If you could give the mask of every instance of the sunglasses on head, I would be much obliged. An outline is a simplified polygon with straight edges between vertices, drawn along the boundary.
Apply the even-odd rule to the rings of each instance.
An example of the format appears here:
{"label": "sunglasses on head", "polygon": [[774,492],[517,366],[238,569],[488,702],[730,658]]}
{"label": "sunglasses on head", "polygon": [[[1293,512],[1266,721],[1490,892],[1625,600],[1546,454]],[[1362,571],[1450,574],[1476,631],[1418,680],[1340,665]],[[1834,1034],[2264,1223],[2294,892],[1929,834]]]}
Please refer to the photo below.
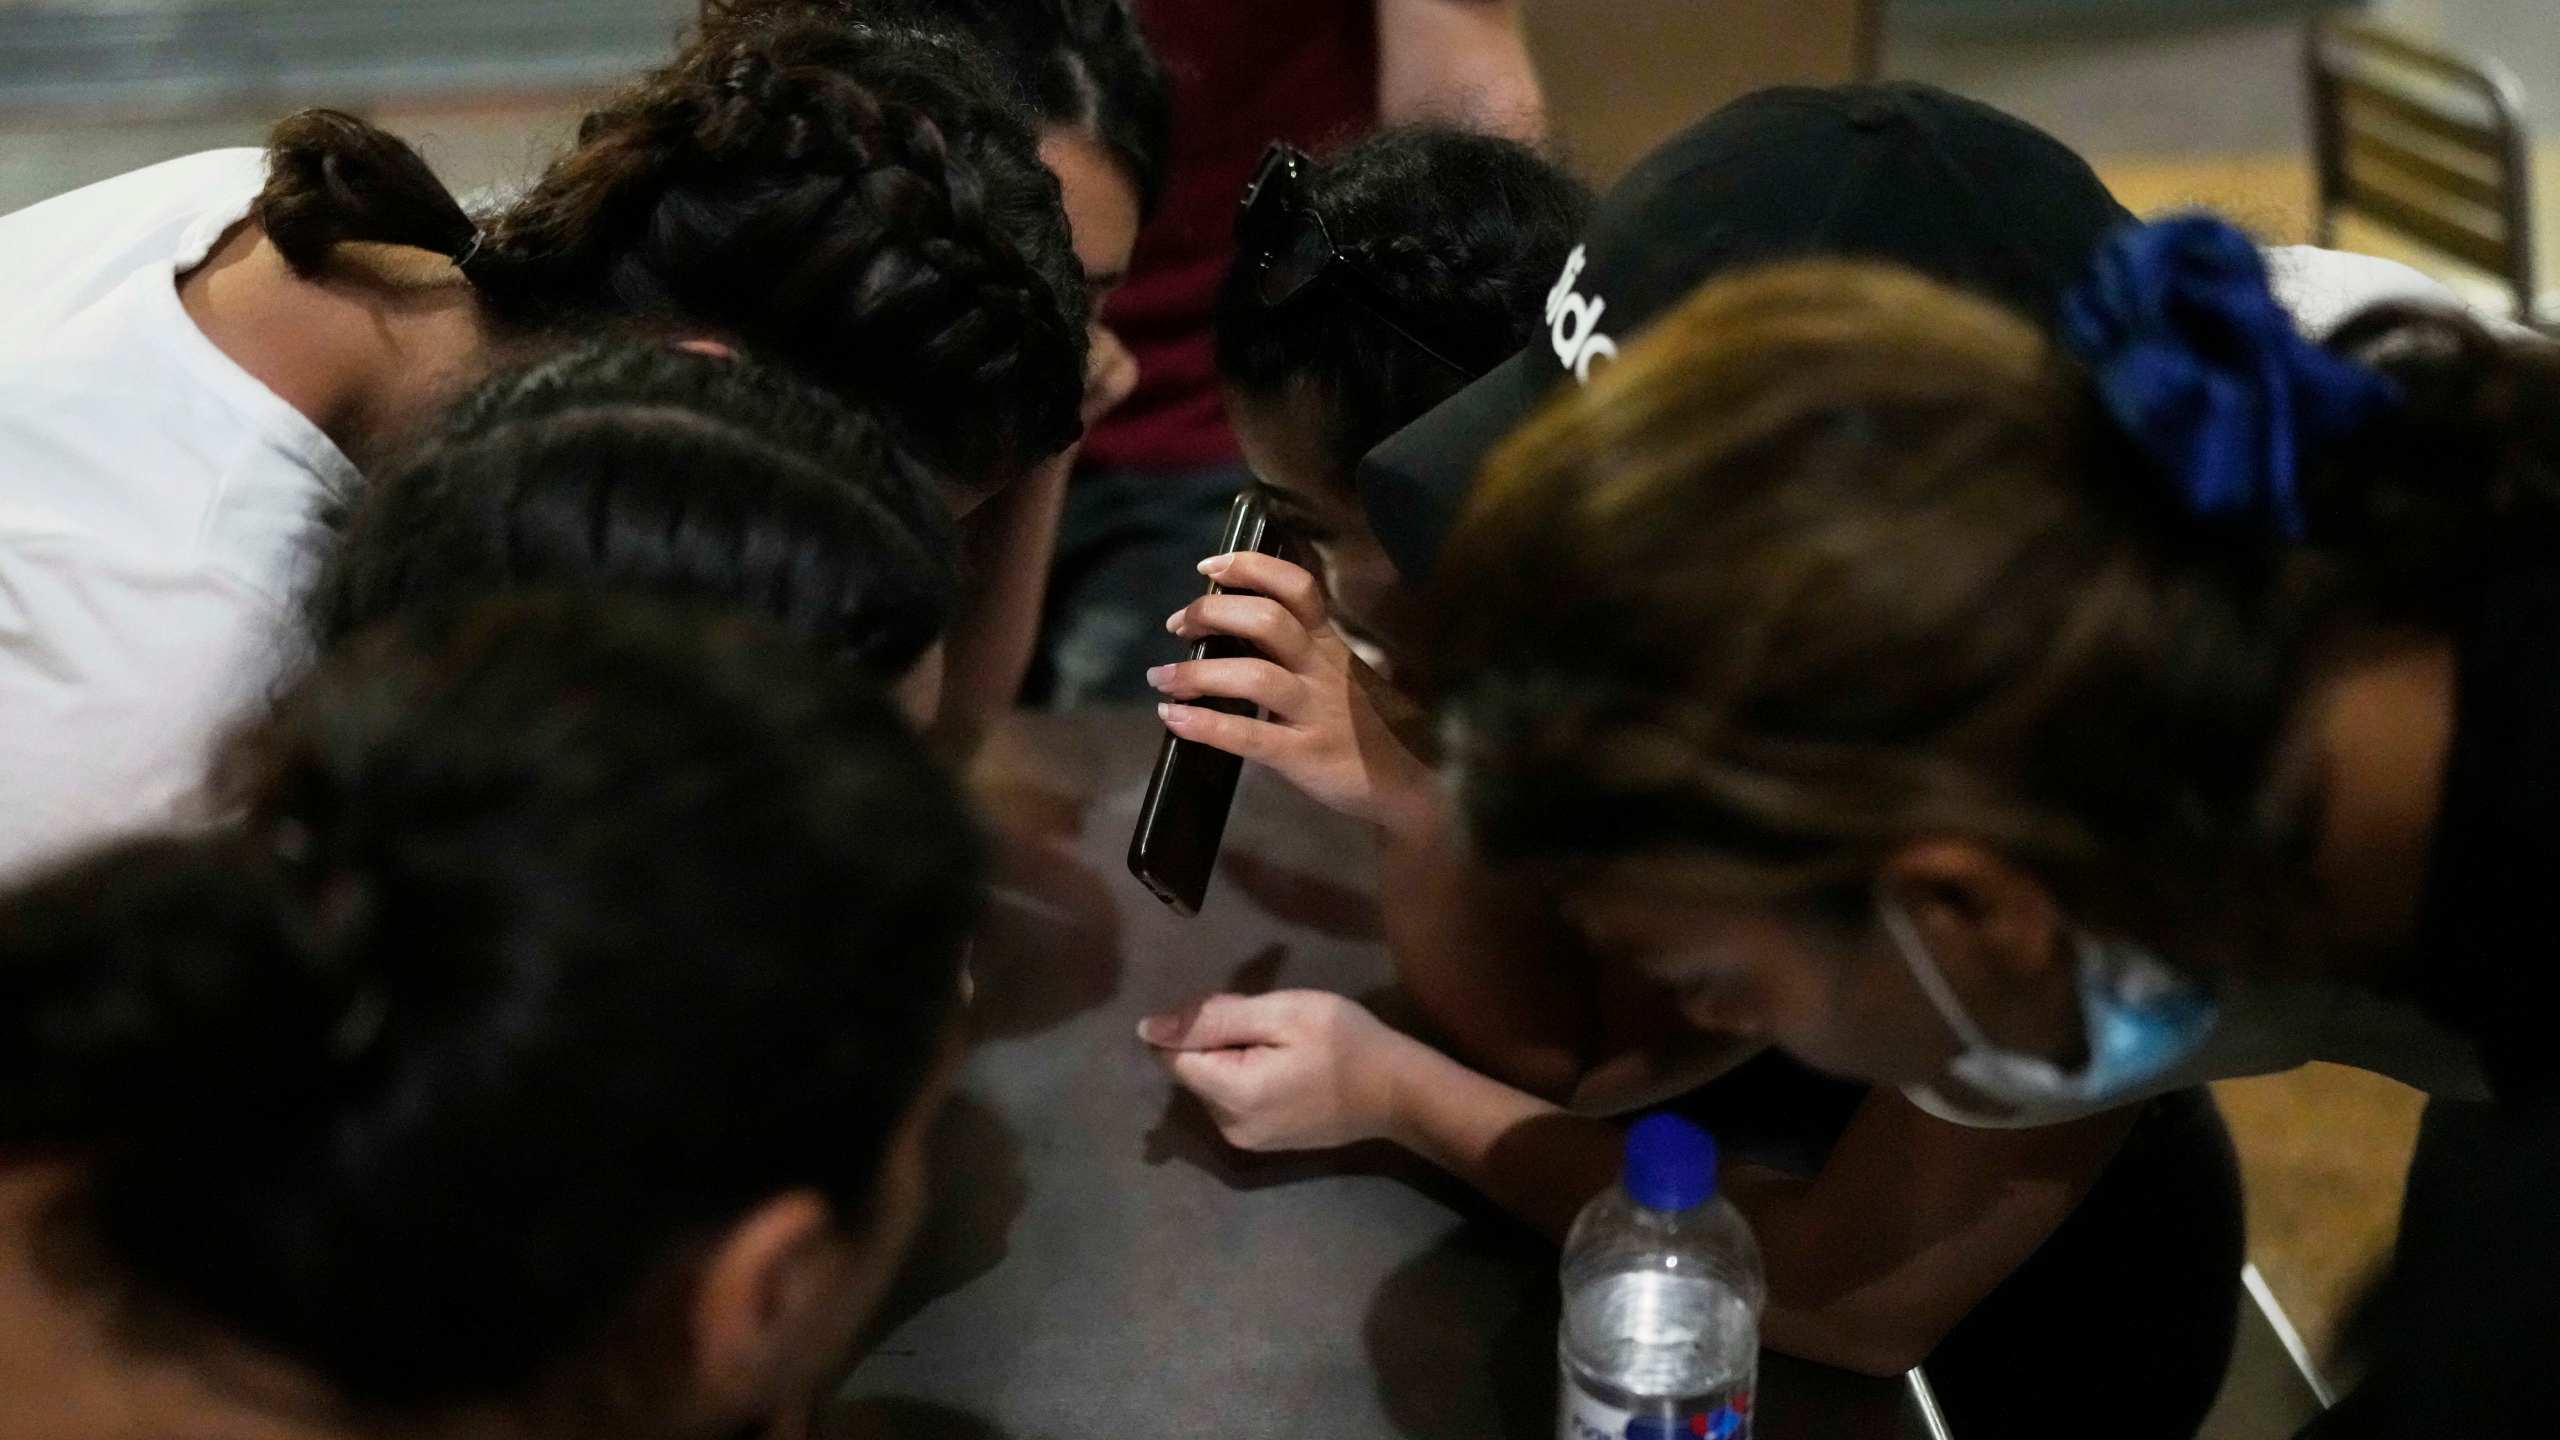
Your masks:
{"label": "sunglasses on head", "polygon": [[1272,142],[1244,193],[1237,225],[1239,262],[1254,268],[1258,298],[1266,308],[1280,308],[1322,281],[1427,358],[1465,378],[1473,379],[1477,370],[1460,364],[1393,314],[1395,302],[1385,289],[1364,271],[1358,259],[1336,246],[1323,217],[1306,198],[1303,178],[1310,161],[1304,152],[1285,142]]}

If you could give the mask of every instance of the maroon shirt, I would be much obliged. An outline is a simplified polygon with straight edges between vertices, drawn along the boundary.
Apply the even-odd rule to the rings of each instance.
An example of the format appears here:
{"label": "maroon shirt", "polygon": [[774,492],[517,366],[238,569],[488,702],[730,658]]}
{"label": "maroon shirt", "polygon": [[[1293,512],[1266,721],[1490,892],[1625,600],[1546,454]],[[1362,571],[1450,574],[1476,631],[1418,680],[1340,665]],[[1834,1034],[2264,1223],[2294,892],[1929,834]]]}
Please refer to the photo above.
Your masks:
{"label": "maroon shirt", "polygon": [[1211,325],[1215,296],[1231,261],[1237,200],[1268,142],[1283,138],[1315,152],[1338,145],[1372,129],[1378,118],[1376,0],[1137,0],[1140,20],[1172,83],[1174,135],[1170,178],[1161,205],[1139,236],[1128,281],[1104,313],[1142,368],[1135,394],[1092,433],[1083,454],[1102,465],[1161,468],[1194,467],[1233,461],[1238,453],[1220,404]]}

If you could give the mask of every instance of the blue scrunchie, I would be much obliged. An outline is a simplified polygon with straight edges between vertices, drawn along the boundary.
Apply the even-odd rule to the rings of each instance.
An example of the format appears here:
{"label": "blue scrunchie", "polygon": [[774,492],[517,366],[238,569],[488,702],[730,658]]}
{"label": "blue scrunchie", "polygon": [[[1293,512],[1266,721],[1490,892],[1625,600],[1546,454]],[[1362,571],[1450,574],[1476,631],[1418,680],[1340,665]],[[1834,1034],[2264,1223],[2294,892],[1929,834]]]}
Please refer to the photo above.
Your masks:
{"label": "blue scrunchie", "polygon": [[2220,219],[2199,214],[2121,228],[2101,246],[2091,275],[2063,300],[2062,338],[2089,367],[2109,413],[2169,480],[2185,513],[2214,530],[2300,541],[2307,527],[2299,486],[2303,456],[2352,433],[2378,410],[2398,404],[2398,388],[2386,377],[2307,341],[2271,291],[2263,257],[2249,237]]}

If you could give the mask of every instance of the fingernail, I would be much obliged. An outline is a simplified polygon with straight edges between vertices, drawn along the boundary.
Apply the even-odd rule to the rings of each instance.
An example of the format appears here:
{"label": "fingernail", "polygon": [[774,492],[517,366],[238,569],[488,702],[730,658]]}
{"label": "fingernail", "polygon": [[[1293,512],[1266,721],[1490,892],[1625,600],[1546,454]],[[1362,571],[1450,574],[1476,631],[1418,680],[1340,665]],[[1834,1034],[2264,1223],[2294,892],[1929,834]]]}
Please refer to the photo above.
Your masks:
{"label": "fingernail", "polygon": [[1176,707],[1169,703],[1160,703],[1156,707],[1160,720],[1169,724],[1173,718],[1173,713]]}
{"label": "fingernail", "polygon": [[1181,620],[1185,611],[1177,610],[1165,621],[1165,627],[1169,632],[1179,633]]}
{"label": "fingernail", "polygon": [[1232,555],[1221,555],[1211,557],[1201,562],[1197,567],[1198,572],[1206,576],[1215,577],[1221,575],[1229,568],[1232,561]]}
{"label": "fingernail", "polygon": [[1146,678],[1150,686],[1161,689],[1167,684],[1173,673],[1173,667],[1168,664],[1149,668],[1146,672]]}
{"label": "fingernail", "polygon": [[1138,1021],[1136,1029],[1139,1038],[1149,1044],[1162,1044],[1172,1039],[1175,1027],[1171,1016],[1147,1016]]}

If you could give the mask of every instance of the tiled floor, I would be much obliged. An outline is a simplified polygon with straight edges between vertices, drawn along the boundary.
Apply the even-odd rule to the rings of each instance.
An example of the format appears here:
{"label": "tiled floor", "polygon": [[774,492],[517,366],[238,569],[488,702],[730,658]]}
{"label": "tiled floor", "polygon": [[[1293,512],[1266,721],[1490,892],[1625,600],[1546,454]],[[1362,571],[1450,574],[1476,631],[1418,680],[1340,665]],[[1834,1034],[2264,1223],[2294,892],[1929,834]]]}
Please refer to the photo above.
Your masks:
{"label": "tiled floor", "polygon": [[2312,1065],[2288,1074],[2224,1083],[2215,1090],[2240,1152],[2248,1208],[2250,1255],[2333,1383],[2351,1378],[2334,1344],[2339,1326],[2389,1251],[2399,1217],[2401,1186],[2415,1138],[2421,1095],[2392,1081],[2335,1066]]}

